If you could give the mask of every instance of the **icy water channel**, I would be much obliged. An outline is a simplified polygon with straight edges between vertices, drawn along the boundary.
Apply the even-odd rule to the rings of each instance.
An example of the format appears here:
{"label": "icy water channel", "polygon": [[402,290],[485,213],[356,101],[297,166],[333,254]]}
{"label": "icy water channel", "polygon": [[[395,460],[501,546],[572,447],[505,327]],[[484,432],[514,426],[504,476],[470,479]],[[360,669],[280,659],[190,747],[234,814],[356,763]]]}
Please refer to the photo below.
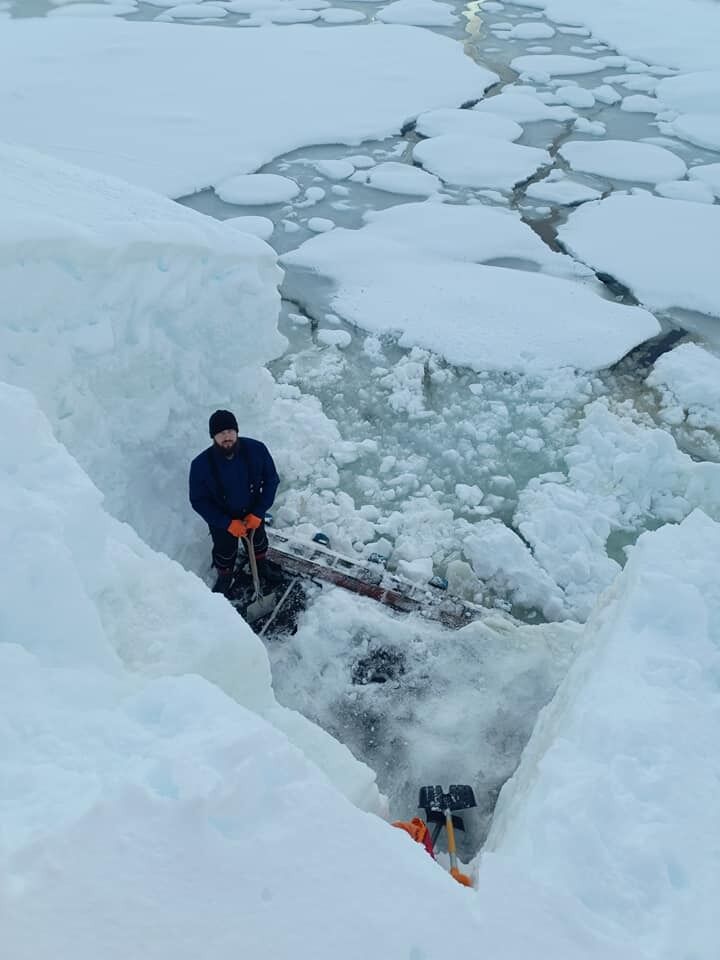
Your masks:
{"label": "icy water channel", "polygon": [[[287,269],[280,326],[289,344],[270,369],[278,383],[315,397],[343,436],[334,475],[318,477],[304,489],[283,489],[276,508],[278,525],[324,530],[343,553],[385,552],[391,567],[411,568],[416,556],[431,557],[434,572],[448,577],[451,591],[488,605],[488,618],[455,634],[423,621],[390,617],[383,608],[336,591],[325,591],[303,619],[294,638],[268,644],[278,698],[326,728],[377,771],[380,788],[390,796],[393,816],[413,816],[417,787],[423,783],[469,782],[475,788],[480,808],[469,818],[464,853],[467,857],[482,843],[501,784],[512,774],[542,706],[552,697],[570,662],[581,631],[576,624],[547,623],[541,601],[520,603],[510,584],[479,582],[463,545],[478,524],[494,521],[514,530],[521,494],[537,476],[564,472],[588,403],[600,398],[638,413],[649,428],[658,424],[695,457],[719,459],[716,436],[663,420],[657,393],[644,382],[655,350],[639,350],[612,369],[595,372],[567,371],[551,380],[455,367],[426,349],[402,349],[394,338],[372,336],[343,322],[332,310],[332,284],[309,272]],[[290,176],[301,187],[297,199],[283,204],[241,206],[224,203],[210,190],[181,201],[213,217],[261,216],[273,222],[270,244],[283,255],[328,226],[359,229],[365,214],[423,198],[378,190],[362,182],[362,171],[388,160],[409,164],[418,136],[412,128],[382,142],[308,147],[278,158],[259,172]],[[603,57],[614,52],[577,26],[558,27],[550,39],[520,40],[509,36],[514,24],[546,24],[541,12],[520,6],[475,2],[453,8],[462,17],[454,27],[431,28],[464,44],[465,53],[501,77],[488,98],[519,78],[509,67],[512,58],[528,51]],[[556,150],[569,139],[595,137],[659,141],[692,162],[715,162],[717,156],[660,135],[651,114],[627,112],[599,102],[576,113],[592,126],[545,121],[525,124],[519,143],[549,149],[557,169],[566,169]],[[556,247],[556,232],[570,208],[528,197],[525,184],[508,194],[443,185],[445,203],[501,205],[516,209],[548,246]],[[650,509],[607,541],[608,556],[622,565],[627,545],[663,520]],[[703,317],[661,316],[662,329],[701,338],[711,331]],[[0,8],[12,16],[43,16],[57,7],[48,0],[4,0]],[[359,176],[335,180],[323,174],[323,162],[350,159]],[[630,71],[609,68],[600,74],[570,78],[581,87],[594,87],[614,74],[632,84]],[[633,185],[575,173],[572,180],[605,193]],[[141,2],[126,19],[151,19],[165,13],[160,5]],[[371,20],[379,4],[360,2],[341,6]],[[636,89],[648,88],[664,71],[639,72]],[[197,27],[238,26],[246,17],[232,15]],[[629,293],[610,284],[600,294],[632,303]],[[548,95],[567,79],[535,84]],[[519,260],[496,265],[518,270],[537,268]]]}
{"label": "icy water channel", "polygon": [[[336,484],[317,493],[286,492],[277,511],[280,522],[324,529],[343,552],[379,550],[389,553],[391,566],[420,552],[433,554],[434,571],[447,577],[454,592],[512,614],[529,626],[520,627],[499,616],[454,635],[429,625],[389,618],[381,609],[336,595],[326,596],[309,612],[293,640],[270,646],[276,688],[281,699],[327,728],[377,771],[381,788],[390,795],[393,815],[406,816],[414,807],[417,786],[424,782],[471,782],[480,808],[470,819],[464,850],[469,855],[484,839],[499,788],[513,771],[542,706],[551,698],[571,659],[578,631],[544,622],[541,609],[516,604],[508,593],[479,584],[463,554],[462,542],[478,521],[494,519],[512,527],[519,494],[535,476],[563,470],[587,404],[601,396],[641,411],[648,424],[673,430],[659,417],[658,396],[645,382],[651,361],[665,342],[639,349],[614,368],[593,373],[569,372],[550,381],[514,374],[479,372],[454,367],[429,351],[401,349],[393,338],[379,338],[347,325],[332,312],[332,285],[314,274],[288,268],[280,324],[290,346],[271,368],[277,380],[318,398],[326,415],[336,421],[347,447],[347,462],[340,460]],[[366,213],[421,199],[384,192],[352,179],[335,182],[320,174],[322,161],[352,158],[359,171],[384,160],[412,163],[411,150],[420,137],[410,128],[402,136],[352,147],[318,145],[279,158],[262,170],[291,177],[302,187],[297,202],[263,207],[231,207],[209,191],[185,201],[216,218],[260,214],[276,225],[270,241],[280,254],[312,237],[319,220],[356,230]],[[467,54],[502,78],[490,97],[516,78],[509,61],[527,49],[564,54],[608,56],[614,52],[580,28],[571,27],[548,40],[522,43],[503,37],[497,23],[544,22],[539,12],[509,5],[485,13],[476,2],[463,9],[464,26],[440,30],[464,42]],[[445,184],[446,203],[498,203],[515,208],[544,241],[557,250],[555,230],[567,217],[568,207],[529,198],[523,185],[507,196]],[[599,104],[577,112],[606,137],[662,142],[652,115],[622,112],[618,105]],[[519,143],[549,149],[558,169],[567,169],[556,152],[566,140],[589,136],[571,123],[527,123]],[[615,532],[607,543],[608,555],[620,564],[637,535],[661,522],[650,510],[633,528]],[[677,427],[675,437],[680,446],[699,457],[714,455],[713,438]],[[703,318],[660,316],[664,333],[703,335]],[[605,194],[633,185],[574,173],[573,179]],[[712,162],[713,156],[674,139],[670,147],[682,158]],[[359,517],[373,519],[377,537],[367,546]],[[610,284],[601,294],[633,304],[631,294]],[[575,78],[580,86],[595,87],[601,80],[595,75]],[[508,261],[507,268],[534,269],[530,264]]]}

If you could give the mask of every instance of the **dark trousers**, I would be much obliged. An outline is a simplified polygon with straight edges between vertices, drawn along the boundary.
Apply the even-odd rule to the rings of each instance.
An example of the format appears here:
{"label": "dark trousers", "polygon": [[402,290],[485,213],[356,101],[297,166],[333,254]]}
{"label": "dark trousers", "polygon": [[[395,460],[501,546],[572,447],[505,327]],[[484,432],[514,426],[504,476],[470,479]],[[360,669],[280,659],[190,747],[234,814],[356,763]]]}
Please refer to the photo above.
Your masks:
{"label": "dark trousers", "polygon": [[[240,540],[225,529],[210,527],[210,533],[213,541],[212,558],[213,565],[220,571],[233,571],[237,557]],[[268,540],[264,522],[260,527],[254,531],[253,541],[256,558],[260,560],[264,558],[268,548]],[[247,555],[247,550],[244,540],[242,542]]]}

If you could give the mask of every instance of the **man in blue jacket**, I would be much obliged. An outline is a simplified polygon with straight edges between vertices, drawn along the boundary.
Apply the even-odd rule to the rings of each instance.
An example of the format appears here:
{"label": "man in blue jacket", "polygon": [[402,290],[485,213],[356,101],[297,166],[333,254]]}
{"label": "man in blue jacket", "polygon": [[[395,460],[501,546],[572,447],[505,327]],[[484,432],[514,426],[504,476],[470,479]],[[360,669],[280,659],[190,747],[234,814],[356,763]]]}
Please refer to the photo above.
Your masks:
{"label": "man in blue jacket", "polygon": [[234,414],[226,410],[216,410],[209,419],[209,432],[214,443],[192,460],[189,477],[189,496],[192,507],[208,524],[213,542],[212,559],[218,575],[213,591],[228,594],[232,585],[240,538],[254,531],[253,539],[259,575],[275,584],[281,579],[281,568],[267,560],[268,541],[264,523],[265,515],[273,503],[279,480],[272,457],[264,444],[254,439],[238,436],[238,424]]}

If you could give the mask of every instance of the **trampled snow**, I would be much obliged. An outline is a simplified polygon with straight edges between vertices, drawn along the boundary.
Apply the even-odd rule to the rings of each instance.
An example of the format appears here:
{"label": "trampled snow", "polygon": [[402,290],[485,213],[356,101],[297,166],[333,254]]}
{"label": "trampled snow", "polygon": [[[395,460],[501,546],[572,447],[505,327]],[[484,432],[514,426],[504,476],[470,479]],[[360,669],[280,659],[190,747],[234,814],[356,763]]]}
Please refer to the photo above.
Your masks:
{"label": "trampled snow", "polygon": [[[47,19],[10,20],[0,32],[0,113],[3,118],[3,137],[174,197],[189,194],[238,174],[252,173],[274,157],[310,143],[355,143],[392,134],[422,111],[455,105],[480,96],[497,76],[473,63],[452,40],[418,28],[380,24],[319,30],[307,25],[276,31],[200,29],[191,25],[95,20]],[[252,96],[237,95],[252,88]]]}
{"label": "trampled snow", "polygon": [[[552,253],[514,213],[482,206],[452,206],[429,201],[423,204],[409,204],[367,216],[365,226],[358,230],[337,229],[327,237],[314,238],[281,259],[283,263],[309,268],[333,280],[337,286],[331,300],[333,310],[352,323],[372,332],[397,333],[401,345],[417,345],[431,349],[452,362],[477,369],[521,370],[569,365],[589,369],[605,366],[660,329],[652,314],[603,299],[585,285],[556,277],[582,277],[584,271],[570,260]],[[553,276],[482,264],[504,259],[527,260]]]}
{"label": "trampled snow", "polygon": [[616,195],[584,205],[570,215],[567,223],[559,228],[558,235],[568,250],[596,269],[610,274],[628,286],[649,309],[663,310],[680,307],[720,317],[720,280],[715,265],[715,239],[720,233],[720,207],[641,195]]}
{"label": "trampled snow", "polygon": [[720,601],[715,573],[720,559],[720,526],[698,511],[679,524],[640,537],[624,571],[602,600],[585,629],[584,648],[550,706],[542,713],[517,773],[501,793],[489,842],[488,865],[499,855],[534,880],[564,891],[568,898],[592,914],[603,929],[631,937],[640,952],[657,960],[713,956],[717,945],[717,903],[720,896],[720,852],[716,843],[720,828],[720,774],[715,733],[720,717],[720,690],[718,685]]}

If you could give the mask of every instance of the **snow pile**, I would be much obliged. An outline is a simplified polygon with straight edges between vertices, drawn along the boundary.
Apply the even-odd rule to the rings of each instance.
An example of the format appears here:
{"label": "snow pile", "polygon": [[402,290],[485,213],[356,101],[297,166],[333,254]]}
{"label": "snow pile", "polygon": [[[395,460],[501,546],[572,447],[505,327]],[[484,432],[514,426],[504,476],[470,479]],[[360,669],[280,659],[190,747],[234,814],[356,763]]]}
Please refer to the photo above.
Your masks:
{"label": "snow pile", "polygon": [[[52,683],[50,671],[62,678],[62,691],[55,694],[58,712],[64,699],[71,707],[74,682],[82,699],[102,716],[105,693],[97,684],[106,683],[112,699],[125,697],[140,689],[138,674],[159,678],[195,674],[224,691],[229,697],[278,726],[326,771],[338,788],[367,809],[382,810],[372,771],[356,763],[347,750],[299,715],[280,707],[274,700],[265,648],[231,607],[178,564],[146,546],[130,528],[105,513],[101,495],[63,446],[59,445],[29,392],[3,384],[0,390],[0,409],[6,426],[1,466],[2,554],[13,559],[6,567],[2,582],[3,653],[17,659],[17,670],[35,669],[41,689]],[[84,789],[77,797],[69,774],[53,787],[76,811],[101,797],[93,787],[92,762],[83,775]],[[46,699],[19,693],[16,701],[42,713]],[[43,803],[41,771],[23,787]],[[33,816],[31,803],[23,815],[21,802],[13,815]],[[8,683],[8,695],[16,688],[4,669],[0,673]],[[34,749],[55,749],[40,738]],[[19,802],[14,789],[3,800]],[[32,725],[21,736],[32,738]],[[16,643],[26,652],[18,659]],[[0,700],[5,707],[10,702],[5,694]],[[214,700],[223,700],[215,689]],[[53,715],[45,719],[53,727]]]}
{"label": "snow pile", "polygon": [[186,486],[188,461],[207,444],[206,417],[216,406],[235,406],[244,423],[253,425],[262,419],[267,425],[272,383],[261,366],[282,351],[285,341],[276,330],[279,272],[274,253],[264,242],[144,190],[15,147],[0,146],[0,195],[4,214],[0,231],[0,276],[6,304],[0,324],[0,379],[30,389],[68,447],[105,494],[110,511],[131,523],[145,540],[177,557],[183,545],[204,540],[204,526],[188,511]]}
{"label": "snow pile", "polygon": [[670,433],[635,422],[630,408],[615,414],[604,400],[589,404],[574,447],[564,456],[569,467],[567,475],[555,473],[534,477],[520,494],[514,522],[533,552],[534,558],[563,592],[566,613],[580,620],[586,619],[603,589],[611,584],[619,572],[619,564],[607,554],[607,540],[613,532],[637,533],[649,524],[664,522],[678,523],[698,506],[720,521],[720,463],[696,462],[678,448]]}
{"label": "snow pile", "polygon": [[318,30],[309,25],[273,30],[201,29],[188,25],[110,20],[28,19],[9,20],[0,32],[0,109],[3,137],[177,198],[258,168],[275,157],[308,144],[355,143],[391,135],[424,110],[452,106],[479,97],[498,77],[474,64],[454,41],[415,27],[379,24]]}
{"label": "snow pile", "polygon": [[565,894],[575,907],[594,915],[596,927],[632,940],[638,950],[658,960],[688,957],[711,960],[717,956],[717,904],[720,897],[720,849],[718,843],[720,796],[720,760],[716,733],[720,719],[720,600],[716,573],[720,560],[720,526],[698,510],[680,524],[641,536],[621,577],[606,594],[587,625],[584,648],[549,707],[543,712],[514,778],[502,791],[481,874],[496,863],[512,866],[533,881]]}
{"label": "snow pile", "polygon": [[[602,299],[587,286],[559,278],[582,278],[588,274],[570,259],[550,252],[543,242],[511,211],[483,206],[446,205],[429,201],[366,215],[366,224],[359,230],[336,229],[329,236],[314,238],[281,259],[285,264],[308,268],[332,279],[338,286],[331,299],[331,309],[353,324],[373,332],[399,334],[401,347],[417,345],[437,352],[452,363],[477,369],[523,370],[571,365],[586,369],[600,368],[619,358],[634,345],[659,331],[656,319],[646,312]],[[509,260],[543,273],[484,265]]]}
{"label": "snow pile", "polygon": [[663,310],[680,307],[720,317],[720,284],[715,255],[716,238],[720,235],[720,207],[654,197],[644,194],[631,196],[616,194],[602,200],[586,204],[570,215],[567,223],[558,229],[558,236],[568,250],[597,270],[606,272],[622,282],[650,309]]}
{"label": "snow pile", "polygon": [[720,359],[695,343],[685,343],[658,358],[646,382],[660,390],[663,402],[663,418],[670,423],[687,423],[691,428],[720,430]]}

